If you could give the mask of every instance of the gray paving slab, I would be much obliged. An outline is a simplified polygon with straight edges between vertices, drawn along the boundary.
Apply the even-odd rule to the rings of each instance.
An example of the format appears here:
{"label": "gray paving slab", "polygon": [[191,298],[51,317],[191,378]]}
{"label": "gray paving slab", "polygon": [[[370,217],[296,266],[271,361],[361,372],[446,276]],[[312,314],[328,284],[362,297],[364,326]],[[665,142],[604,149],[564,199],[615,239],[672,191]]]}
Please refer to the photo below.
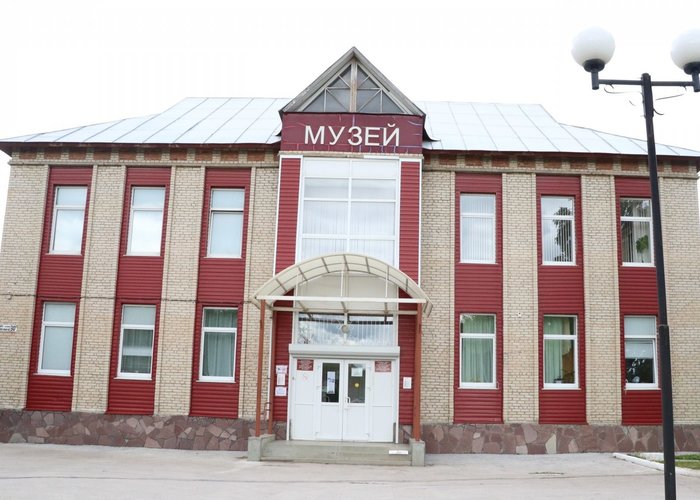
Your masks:
{"label": "gray paving slab", "polygon": [[[482,455],[427,455],[425,467],[391,467],[252,462],[246,460],[245,453],[48,445],[0,444],[0,497],[4,500],[41,499],[193,499],[257,498],[282,499],[424,499],[428,498],[505,499],[592,499],[663,499],[663,476],[660,471],[614,458],[611,454],[580,454],[545,456]],[[700,477],[677,476],[678,499],[700,499]]]}

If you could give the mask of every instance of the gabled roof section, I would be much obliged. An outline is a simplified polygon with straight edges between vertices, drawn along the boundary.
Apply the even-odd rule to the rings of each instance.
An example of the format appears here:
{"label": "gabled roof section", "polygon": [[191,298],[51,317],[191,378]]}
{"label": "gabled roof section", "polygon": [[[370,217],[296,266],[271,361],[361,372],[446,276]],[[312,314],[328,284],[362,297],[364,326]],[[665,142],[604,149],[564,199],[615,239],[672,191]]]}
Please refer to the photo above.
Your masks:
{"label": "gabled roof section", "polygon": [[356,47],[353,47],[325,71],[310,85],[280,110],[280,114],[292,112],[327,112],[340,113],[344,112],[365,113],[402,114],[422,116],[426,114],[410,100],[373,65]]}
{"label": "gabled roof section", "polygon": [[[280,142],[281,119],[278,110],[290,100],[281,98],[198,98],[185,99],[160,114],[131,118],[55,131],[0,139],[0,149],[10,155],[15,146],[116,145],[146,146],[153,145],[275,145]],[[423,148],[429,151],[467,152],[472,151],[526,153],[577,153],[646,155],[646,141],[603,132],[592,129],[559,123],[541,105],[430,101],[419,101],[419,105],[426,111],[424,128],[433,140],[424,139]],[[700,151],[657,143],[657,156],[700,158]]]}

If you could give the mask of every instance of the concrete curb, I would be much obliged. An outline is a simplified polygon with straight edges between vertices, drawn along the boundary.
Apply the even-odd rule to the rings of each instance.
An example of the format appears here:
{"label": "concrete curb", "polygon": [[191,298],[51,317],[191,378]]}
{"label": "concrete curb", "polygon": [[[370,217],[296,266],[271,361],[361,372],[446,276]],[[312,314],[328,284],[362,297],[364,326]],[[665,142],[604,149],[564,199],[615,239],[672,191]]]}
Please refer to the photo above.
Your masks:
{"label": "concrete curb", "polygon": [[[622,453],[613,453],[613,457],[619,459],[638,465],[658,470],[663,472],[664,468],[663,464],[648,459],[626,454]],[[676,475],[680,475],[700,478],[700,471],[676,467]],[[654,454],[657,455],[663,456],[660,454]],[[654,455],[653,453],[648,455]]]}

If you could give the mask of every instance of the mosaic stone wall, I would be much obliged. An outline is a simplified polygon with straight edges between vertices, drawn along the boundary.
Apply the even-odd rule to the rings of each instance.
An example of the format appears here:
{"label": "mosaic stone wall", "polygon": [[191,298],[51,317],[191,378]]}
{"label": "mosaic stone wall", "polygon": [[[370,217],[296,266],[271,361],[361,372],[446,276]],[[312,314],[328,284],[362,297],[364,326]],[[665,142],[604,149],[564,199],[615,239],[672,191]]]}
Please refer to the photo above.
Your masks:
{"label": "mosaic stone wall", "polygon": [[[179,416],[139,416],[9,410],[0,410],[0,442],[122,446],[178,449],[243,451],[247,449],[247,437],[254,435],[254,422],[240,419],[225,419]],[[628,426],[606,425],[593,426],[518,424],[485,424],[465,425],[431,424],[422,426],[422,435],[428,453],[544,454],[590,452],[657,452],[662,450],[662,432],[660,426]],[[677,448],[681,451],[700,451],[700,425],[676,426],[675,435]],[[277,439],[285,439],[285,424],[275,422],[274,431]],[[402,440],[407,441],[411,433],[411,426],[401,426]]]}

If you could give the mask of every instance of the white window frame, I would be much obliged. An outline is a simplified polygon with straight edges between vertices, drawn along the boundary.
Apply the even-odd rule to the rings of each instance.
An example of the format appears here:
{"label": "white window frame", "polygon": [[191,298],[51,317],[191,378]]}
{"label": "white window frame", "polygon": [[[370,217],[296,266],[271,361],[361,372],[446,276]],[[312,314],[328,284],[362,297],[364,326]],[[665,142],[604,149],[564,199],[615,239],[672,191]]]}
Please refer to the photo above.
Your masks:
{"label": "white window frame", "polygon": [[[624,251],[621,250],[622,265],[628,267],[655,267],[654,241],[653,220],[652,218],[653,214],[647,217],[633,216],[624,216],[621,212],[620,223],[620,246],[622,247],[623,242],[622,225],[623,222],[646,222],[649,227],[649,236],[650,262],[646,263],[642,262],[630,262],[624,261]],[[650,203],[650,213],[651,211],[651,205],[650,198],[638,197],[620,197],[619,203],[620,205],[620,210],[623,201],[646,201]]]}
{"label": "white window frame", "polygon": [[[381,160],[316,158],[304,158],[300,178],[300,192],[298,210],[297,239],[296,250],[296,262],[300,262],[302,258],[302,244],[305,239],[336,239],[345,241],[345,247],[344,252],[350,252],[350,242],[361,240],[393,241],[393,262],[388,263],[395,267],[399,267],[400,215],[401,165],[398,159]],[[394,237],[381,236],[360,238],[350,233],[350,222],[352,218],[352,202],[394,203]],[[344,235],[332,234],[318,234],[308,235],[303,232],[304,222],[304,206],[307,201],[341,201],[347,203],[347,231]],[[317,197],[307,198],[305,191],[305,179],[348,179],[347,198],[323,198]],[[362,180],[393,180],[395,184],[394,199],[378,199],[352,198],[353,181]],[[383,163],[391,162],[395,168],[395,175],[370,177],[353,175],[352,168],[355,162],[366,163],[370,162]],[[323,176],[313,175],[307,175],[305,166],[311,162],[328,164],[328,174]],[[333,171],[333,163],[347,163],[349,171],[348,175],[342,175]]]}
{"label": "white window frame", "polygon": [[[497,319],[495,314],[481,313],[460,313],[460,320],[459,363],[459,373],[460,380],[459,387],[466,389],[497,389],[497,341],[496,337],[497,325]],[[485,382],[481,383],[475,382],[462,382],[462,366],[464,361],[462,358],[462,341],[465,339],[491,339],[493,344],[492,353],[492,382]],[[493,333],[462,333],[461,328],[462,316],[488,316],[493,317],[494,330]]]}
{"label": "white window frame", "polygon": [[[47,305],[72,305],[75,309],[76,304],[68,302],[44,302],[43,306],[42,319],[41,335],[39,348],[39,352],[37,368],[37,373],[42,375],[63,376],[67,377],[71,376],[73,344],[75,340],[75,329],[74,331],[75,317],[71,323],[66,322],[46,321],[45,318]],[[42,369],[44,350],[45,330],[47,326],[50,327],[69,327],[72,329],[71,342],[71,357],[70,368],[67,370],[60,370]]]}
{"label": "white window frame", "polygon": [[657,333],[657,318],[653,315],[643,315],[635,314],[633,315],[625,315],[623,319],[623,328],[624,326],[624,319],[629,318],[653,318],[654,322],[654,328],[650,335],[628,334],[625,327],[623,339],[623,358],[625,361],[625,370],[626,368],[626,356],[625,352],[627,340],[651,340],[652,344],[653,360],[654,365],[653,368],[654,383],[629,383],[627,380],[626,373],[624,374],[625,388],[631,390],[654,390],[659,388],[658,381],[659,380],[658,373]]}
{"label": "white window frame", "polygon": [[[242,219],[244,218],[245,192],[244,188],[212,188],[209,194],[210,198],[209,199],[210,204],[207,249],[207,258],[241,258],[242,256],[243,233],[245,229],[241,223],[240,248],[236,254],[215,254],[211,253],[211,243],[213,231],[213,222],[215,213],[227,214],[226,213],[236,214],[240,213]],[[240,208],[213,208],[214,191],[237,191],[243,193],[243,206]]]}
{"label": "white window frame", "polygon": [[[559,195],[542,195],[540,200],[541,226],[542,264],[556,266],[576,266],[576,224],[575,220],[576,208],[576,198],[573,196]],[[551,261],[545,260],[545,252],[544,225],[545,221],[556,221],[558,220],[571,221],[571,261]],[[545,215],[543,208],[543,200],[547,198],[552,199],[565,199],[571,201],[572,211],[572,215]]]}
{"label": "white window frame", "polygon": [[[205,382],[228,383],[235,383],[236,360],[237,338],[238,308],[232,307],[212,307],[204,307],[202,311],[202,319],[201,330],[198,381]],[[203,369],[205,337],[207,333],[233,333],[233,354],[232,377],[210,376],[203,376]],[[233,310],[237,312],[236,319],[236,324],[233,328],[219,327],[205,327],[205,318],[206,310]]]}
{"label": "white window frame", "polygon": [[[52,220],[52,224],[50,244],[49,253],[59,255],[81,255],[82,253],[84,231],[85,229],[85,211],[87,203],[88,190],[87,186],[56,186],[54,193],[54,206]],[[59,251],[55,250],[56,225],[58,218],[59,211],[78,211],[82,212],[82,217],[83,223],[82,227],[79,247],[76,252],[64,251]],[[85,202],[81,205],[58,205],[59,191],[63,189],[68,190],[81,190],[85,191]]]}
{"label": "white window frame", "polygon": [[[542,346],[542,377],[544,389],[569,390],[575,390],[579,389],[579,372],[580,368],[579,363],[579,348],[578,319],[577,315],[568,315],[546,314],[543,317]],[[573,341],[574,345],[574,383],[549,383],[545,382],[546,378],[546,340],[560,340]],[[558,334],[544,334],[544,323],[547,317],[574,318],[574,335]]]}
{"label": "white window frame", "polygon": [[[117,378],[121,379],[140,380],[151,380],[153,369],[153,354],[155,341],[157,317],[158,311],[157,306],[150,304],[122,304],[122,315],[120,331],[119,353],[118,357]],[[140,373],[122,372],[122,357],[124,334],[125,329],[152,330],[151,352],[150,355],[151,361],[149,373]],[[124,309],[131,306],[138,307],[152,307],[155,311],[154,325],[134,324],[125,324],[123,320],[124,316]]]}
{"label": "white window frame", "polygon": [[[126,254],[130,256],[160,256],[163,243],[163,222],[165,215],[164,211],[165,205],[165,198],[167,194],[167,189],[163,186],[133,186],[131,192],[131,200],[130,213],[129,228]],[[161,217],[160,238],[158,252],[134,252],[131,250],[132,242],[132,233],[134,221],[134,212],[161,212]],[[150,190],[159,189],[163,191],[163,204],[160,206],[143,207],[135,208],[134,203],[135,195],[136,191],[141,189],[148,189]]]}
{"label": "white window frame", "polygon": [[[496,223],[497,199],[495,193],[476,193],[469,192],[465,193],[460,193],[460,263],[493,264],[496,262]],[[483,260],[469,259],[465,258],[465,240],[469,235],[466,234],[464,221],[469,218],[476,219],[488,219],[491,223],[491,233],[493,253],[491,259]],[[461,207],[462,205],[461,200],[466,197],[489,197],[493,199],[493,205],[494,209],[493,213],[467,212],[462,212]]]}

